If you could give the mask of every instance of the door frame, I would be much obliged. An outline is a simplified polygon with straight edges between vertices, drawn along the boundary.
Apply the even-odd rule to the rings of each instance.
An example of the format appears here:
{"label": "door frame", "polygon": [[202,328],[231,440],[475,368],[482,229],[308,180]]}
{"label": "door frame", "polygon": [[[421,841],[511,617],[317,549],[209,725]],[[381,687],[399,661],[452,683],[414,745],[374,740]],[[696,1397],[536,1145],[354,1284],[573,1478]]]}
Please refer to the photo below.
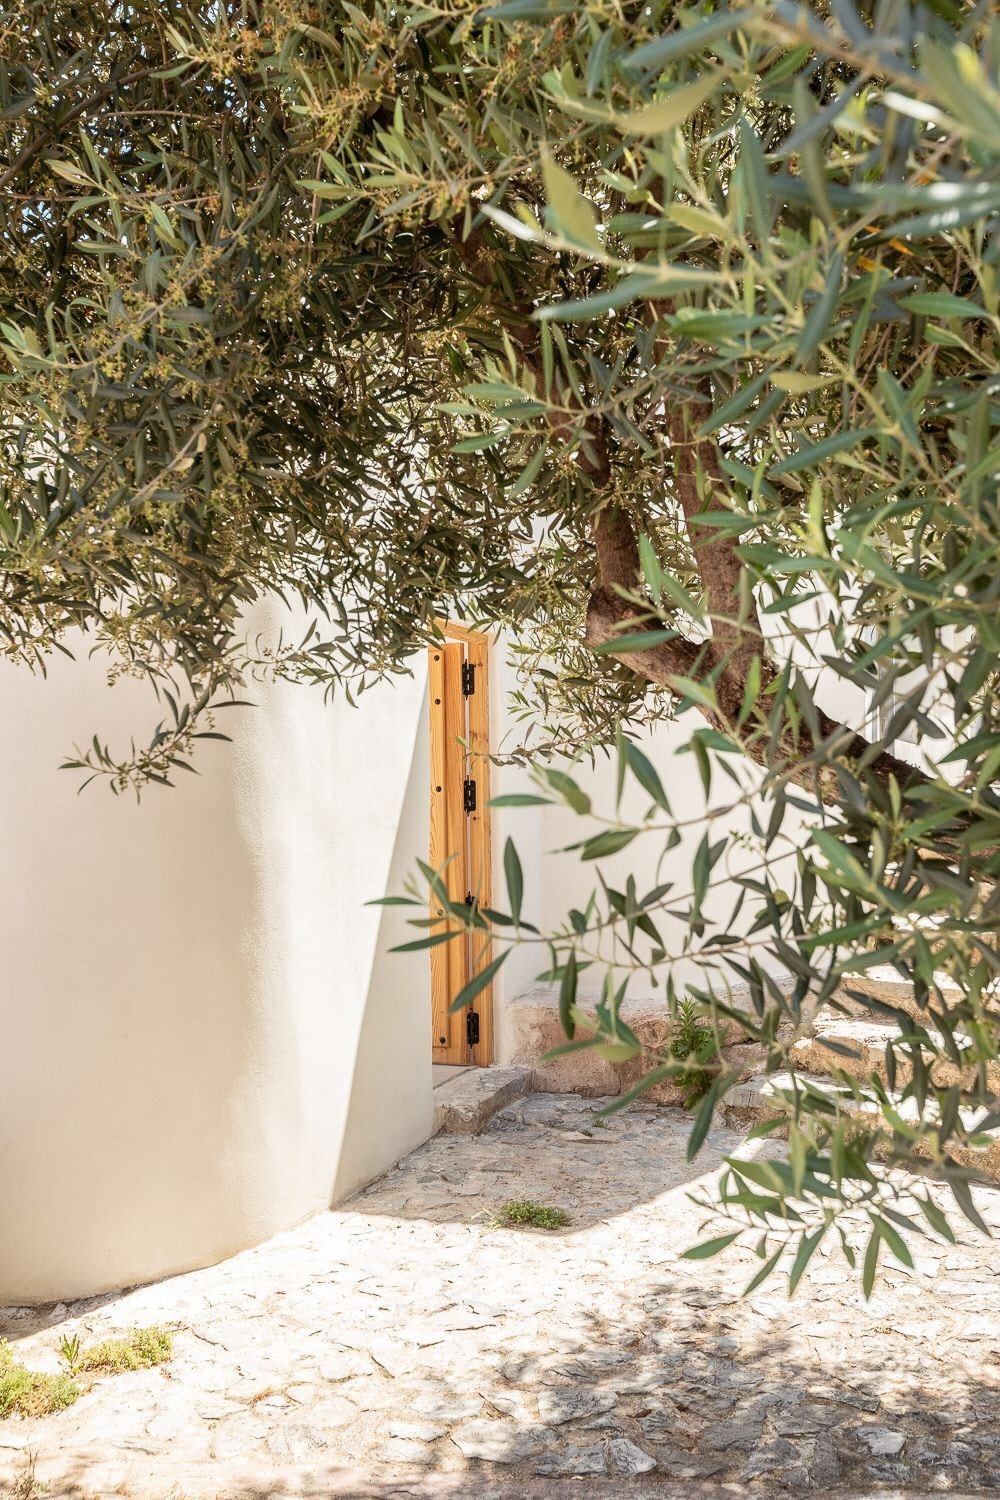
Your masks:
{"label": "door frame", "polygon": [[[462,900],[472,893],[481,908],[492,904],[492,852],[490,799],[490,636],[447,620],[435,620],[443,642],[429,647],[430,753],[430,863],[433,869],[441,866],[451,850],[450,829],[462,827],[461,850],[445,869],[444,878],[450,900]],[[494,1056],[494,1013],[492,981],[475,996],[470,1008],[478,1017],[479,1041],[471,1046],[466,1042],[465,1015],[448,1015],[449,1001],[473,973],[480,973],[492,957],[490,936],[478,934],[437,945],[430,950],[431,978],[432,1057],[435,1062],[487,1066]],[[474,787],[474,808],[465,809],[465,790],[470,780]],[[463,691],[463,665],[471,667],[471,690]]]}

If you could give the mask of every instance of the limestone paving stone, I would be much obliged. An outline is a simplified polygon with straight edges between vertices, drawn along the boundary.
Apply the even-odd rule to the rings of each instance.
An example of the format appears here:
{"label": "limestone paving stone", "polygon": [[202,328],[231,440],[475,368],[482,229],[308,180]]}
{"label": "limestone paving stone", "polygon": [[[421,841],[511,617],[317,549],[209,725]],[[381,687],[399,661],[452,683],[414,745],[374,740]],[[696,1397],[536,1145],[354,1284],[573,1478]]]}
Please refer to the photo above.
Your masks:
{"label": "limestone paving stone", "polygon": [[421,1393],[412,1403],[413,1411],[434,1421],[439,1421],[447,1428],[480,1414],[483,1404],[482,1397],[454,1397],[432,1390]]}
{"label": "limestone paving stone", "polygon": [[636,1421],[644,1439],[655,1444],[681,1444],[686,1447],[693,1447],[701,1433],[703,1423],[692,1414],[683,1412],[671,1402],[639,1415]]}
{"label": "limestone paving stone", "polygon": [[621,1476],[628,1477],[647,1473],[656,1468],[656,1461],[653,1457],[627,1438],[617,1438],[610,1441],[608,1445],[609,1462],[613,1472]]}
{"label": "limestone paving stone", "polygon": [[575,1421],[581,1421],[606,1412],[616,1405],[617,1397],[615,1393],[576,1388],[555,1389],[547,1388],[539,1393],[538,1400],[539,1416],[543,1423],[555,1426]]}
{"label": "limestone paving stone", "polygon": [[726,1471],[728,1467],[726,1460],[721,1455],[704,1455],[659,1445],[655,1448],[658,1468],[672,1478],[682,1480],[708,1480]]}
{"label": "limestone paving stone", "polygon": [[716,1424],[707,1428],[702,1437],[703,1447],[712,1452],[733,1449],[748,1449],[754,1446],[761,1437],[764,1418],[751,1413],[739,1416],[732,1420]]}
{"label": "limestone paving stone", "polygon": [[503,1068],[496,1067],[467,1070],[434,1090],[434,1129],[444,1132],[461,1134],[478,1133],[489,1120],[512,1101],[530,1092],[534,1084],[534,1070],[530,1065]]}
{"label": "limestone paving stone", "polygon": [[480,1393],[491,1414],[509,1416],[526,1423],[534,1420],[536,1403],[530,1390],[488,1388],[484,1386]]}
{"label": "limestone paving stone", "polygon": [[391,1437],[375,1450],[373,1456],[376,1462],[395,1465],[402,1464],[410,1464],[429,1465],[434,1463],[434,1453],[423,1443],[416,1440],[397,1437]]}
{"label": "limestone paving stone", "polygon": [[[534,1068],[537,1087],[553,1092],[593,1097],[622,1094],[640,1080],[647,1065],[642,1057],[614,1064],[595,1051],[584,1050],[553,1057],[547,1055],[566,1041],[559,1016],[557,987],[542,985],[506,1002],[507,1047],[513,1062]],[[670,1026],[662,998],[626,999],[620,1014],[647,1051],[660,1052],[669,1040]],[[720,1033],[727,1061],[740,1067],[764,1060],[762,1048],[739,1046],[746,1038],[745,1028],[736,1020],[720,1020]],[[685,1090],[668,1080],[653,1086],[644,1097],[647,1104],[681,1106]],[[735,987],[732,1000],[752,1014],[752,1001],[747,987]],[[596,996],[589,1002],[581,995],[580,1004],[589,1011]],[[587,1035],[586,1026],[577,1027],[581,1036]]]}
{"label": "limestone paving stone", "polygon": [[797,1468],[802,1467],[802,1455],[799,1449],[787,1439],[780,1437],[756,1447],[751,1455],[744,1471],[744,1478],[751,1479],[793,1466]]}
{"label": "limestone paving stone", "polygon": [[578,1477],[588,1475],[603,1474],[607,1473],[607,1452],[604,1444],[595,1444],[588,1447],[571,1445],[561,1452],[550,1452],[543,1455],[536,1465],[534,1471],[538,1475],[548,1475],[554,1477]]}
{"label": "limestone paving stone", "polygon": [[808,1471],[814,1485],[822,1490],[831,1488],[838,1483],[841,1477],[841,1468],[836,1449],[830,1435],[822,1435],[811,1444],[803,1445],[808,1456]]}
{"label": "limestone paving stone", "polygon": [[451,1434],[452,1440],[466,1457],[507,1464],[532,1457],[553,1441],[554,1435],[549,1428],[534,1426],[524,1426],[514,1422],[497,1419],[467,1422],[454,1429]]}
{"label": "limestone paving stone", "polygon": [[447,1426],[428,1423],[419,1423],[400,1421],[391,1421],[388,1425],[389,1437],[427,1443],[446,1435],[448,1430]]}
{"label": "limestone paving stone", "polygon": [[796,1405],[788,1410],[775,1413],[771,1419],[774,1429],[779,1435],[793,1437],[815,1434],[843,1423],[848,1414],[845,1410],[834,1405],[804,1403]]}
{"label": "limestone paving stone", "polygon": [[876,1457],[885,1458],[892,1458],[899,1454],[905,1445],[906,1439],[904,1432],[895,1431],[882,1427],[864,1428],[857,1433],[858,1440]]}
{"label": "limestone paving stone", "polygon": [[[366,1494],[496,1496],[739,1494],[1000,1494],[1000,1267],[987,1240],[921,1244],[914,1272],[888,1268],[867,1305],[839,1256],[821,1244],[794,1299],[778,1279],[743,1300],[741,1290],[760,1262],[739,1246],[708,1262],[683,1261],[680,1252],[713,1232],[688,1194],[708,1192],[725,1156],[742,1149],[765,1155],[775,1147],[716,1125],[694,1164],[686,1162],[688,1115],[645,1106],[597,1123],[601,1099],[538,1094],[515,1100],[476,1135],[438,1135],[349,1202],[224,1263],[132,1291],[55,1308],[0,1310],[0,1332],[30,1366],[56,1370],[60,1337],[78,1333],[85,1344],[154,1321],[172,1328],[175,1354],[167,1367],[92,1380],[77,1405],[46,1418],[0,1420],[0,1495],[22,1494],[29,1471],[45,1498],[115,1495],[137,1500],[257,1500],[264,1495]],[[572,1223],[555,1233],[497,1228],[496,1211],[511,1196],[567,1209]],[[976,1200],[989,1224],[1000,1228],[1000,1193],[986,1189]]]}

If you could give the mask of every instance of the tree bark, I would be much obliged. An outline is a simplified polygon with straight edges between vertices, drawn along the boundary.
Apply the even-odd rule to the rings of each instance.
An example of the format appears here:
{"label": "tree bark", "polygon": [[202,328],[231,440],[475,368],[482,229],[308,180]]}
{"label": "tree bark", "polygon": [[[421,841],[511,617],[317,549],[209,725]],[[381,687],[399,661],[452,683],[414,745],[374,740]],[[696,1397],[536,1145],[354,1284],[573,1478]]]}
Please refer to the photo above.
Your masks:
{"label": "tree bark", "polygon": [[[711,725],[737,742],[750,759],[769,769],[777,770],[830,805],[842,800],[833,758],[854,772],[863,767],[886,785],[893,776],[902,789],[927,782],[928,778],[913,766],[883,750],[872,757],[870,744],[850,728],[817,709],[815,733],[802,721],[796,731],[786,726],[775,743],[762,711],[742,713],[748,675],[753,659],[760,661],[758,701],[779,677],[767,653],[754,605],[748,610],[734,543],[712,529],[697,526],[695,510],[685,516],[706,594],[713,601],[713,633],[703,643],[682,636],[641,649],[606,653],[675,696],[684,696],[677,677],[685,677],[712,689],[718,711],[703,703],[697,705]],[[610,507],[598,513],[593,525],[599,577],[588,604],[585,639],[593,646],[604,646],[622,634],[651,633],[663,627],[637,616],[635,608],[620,591],[634,595],[641,586],[637,540],[630,519],[620,510]],[[822,746],[822,764],[815,764],[813,758]],[[703,561],[710,547],[708,567]],[[699,540],[708,531],[709,541]]]}
{"label": "tree bark", "polygon": [[[780,676],[768,654],[753,593],[732,537],[700,518],[728,511],[720,496],[726,482],[714,440],[695,435],[712,408],[710,392],[702,389],[675,403],[665,417],[674,463],[674,491],[682,512],[711,623],[711,635],[699,642],[679,635],[668,641],[654,641],[648,649],[605,653],[664,690],[683,697],[677,678],[684,677],[711,688],[718,709],[697,704],[711,725],[735,740],[752,761],[781,773],[831,804],[842,800],[834,758],[854,773],[862,768],[887,785],[891,777],[904,789],[929,779],[912,765],[884,751],[872,755],[870,744],[849,727],[816,709],[813,729],[803,722],[782,728],[776,744],[759,700]],[[624,595],[637,596],[644,591],[635,529],[627,513],[607,503],[595,512],[593,530],[597,569],[586,617],[586,641],[604,648],[618,636],[662,629],[659,620],[651,627]],[[614,470],[606,422],[581,411],[582,422],[571,425],[550,417],[552,436],[577,443],[576,460],[598,498],[610,485]],[[548,398],[535,340],[527,336],[533,308],[493,307],[494,312],[513,338],[539,392]],[[453,243],[474,282],[485,288],[495,286],[491,261],[477,232],[465,239],[456,225]],[[758,703],[743,708],[753,663],[759,663]]]}

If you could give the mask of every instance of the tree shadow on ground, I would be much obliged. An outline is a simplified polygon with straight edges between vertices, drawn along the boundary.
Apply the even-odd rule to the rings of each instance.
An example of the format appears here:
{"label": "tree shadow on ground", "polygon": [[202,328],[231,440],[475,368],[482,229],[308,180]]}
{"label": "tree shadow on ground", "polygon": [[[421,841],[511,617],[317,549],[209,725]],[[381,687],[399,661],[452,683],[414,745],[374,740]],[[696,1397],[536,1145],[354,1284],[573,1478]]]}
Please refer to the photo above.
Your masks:
{"label": "tree shadow on ground", "polygon": [[[504,1109],[478,1135],[439,1134],[378,1178],[358,1195],[332,1210],[336,1213],[357,1213],[479,1226],[489,1222],[506,1200],[524,1200],[565,1210],[570,1220],[562,1232],[571,1236],[711,1178],[745,1139],[741,1132],[714,1125],[694,1161],[687,1160],[687,1144],[693,1116],[679,1109],[638,1107],[607,1117],[601,1113],[612,1100],[565,1094],[536,1093]],[[752,1155],[770,1154],[779,1148],[767,1140],[753,1144]]]}
{"label": "tree shadow on ground", "polygon": [[[480,1136],[438,1135],[422,1144],[366,1187],[329,1211],[334,1217],[357,1214],[461,1224],[488,1230],[505,1200],[525,1199],[563,1208],[571,1217],[562,1234],[571,1235],[634,1210],[637,1206],[712,1176],[741,1141],[740,1133],[714,1128],[694,1163],[686,1161],[685,1148],[691,1118],[678,1110],[637,1108],[602,1123],[600,1113],[610,1100],[541,1094],[518,1102],[497,1116]],[[0,1337],[15,1342],[59,1327],[64,1321],[108,1307],[131,1295],[137,1288],[127,1287],[82,1299],[27,1307],[0,1307]],[[166,1285],[188,1275],[198,1276],[208,1266],[143,1285]],[[245,1256],[266,1247],[267,1243],[238,1253]],[[506,1232],[537,1234],[531,1229]]]}
{"label": "tree shadow on ground", "polygon": [[[693,1165],[685,1160],[686,1120],[637,1110],[604,1131],[592,1121],[596,1102],[538,1095],[498,1118],[484,1137],[433,1140],[348,1204],[219,1267],[85,1306],[129,1322],[183,1319],[171,1368],[103,1384],[71,1410],[37,1424],[0,1423],[0,1494],[15,1495],[34,1458],[39,1496],[132,1495],[138,1500],[264,1500],[265,1496],[510,1500],[554,1495],[686,1497],[798,1493],[849,1495],[1000,1495],[1000,1273],[986,1240],[957,1249],[929,1238],[919,1245],[915,1272],[885,1263],[870,1304],[862,1300],[858,1275],[824,1242],[794,1299],[777,1276],[745,1299],[740,1292],[761,1263],[741,1244],[709,1262],[681,1259],[683,1248],[701,1237],[700,1212],[686,1197],[739,1144],[739,1133],[716,1128]],[[481,1229],[504,1197],[530,1197],[569,1208],[575,1222],[563,1233]],[[52,1330],[77,1307],[49,1312],[36,1326]],[[284,1393],[313,1383],[315,1396],[290,1399]],[[994,1194],[986,1216],[1000,1218]]]}
{"label": "tree shadow on ground", "polygon": [[[783,1282],[743,1300],[733,1265],[685,1262],[627,1282],[614,1316],[582,1308],[534,1352],[522,1348],[492,1362],[488,1372],[422,1350],[423,1366],[386,1374],[369,1450],[359,1456],[350,1439],[323,1431],[322,1409],[266,1416],[251,1404],[238,1434],[245,1452],[222,1462],[175,1462],[168,1443],[153,1443],[136,1430],[114,1451],[36,1452],[37,1491],[14,1487],[30,1471],[27,1451],[17,1455],[2,1495],[92,1497],[115,1493],[151,1500],[227,1500],[335,1496],[497,1500],[563,1495],[654,1497],[811,1494],[847,1496],[1000,1495],[1000,1355],[996,1346],[998,1283],[957,1274],[948,1329],[942,1332],[943,1297],[887,1274],[868,1307],[843,1299],[844,1273],[833,1263],[820,1267],[809,1295],[789,1299]],[[391,1421],[433,1421],[437,1409],[441,1434],[423,1444],[422,1464],[388,1456],[384,1443]],[[638,1453],[656,1468],[629,1475]],[[487,1445],[494,1459],[476,1457]],[[350,1400],[351,1381],[339,1389]]]}

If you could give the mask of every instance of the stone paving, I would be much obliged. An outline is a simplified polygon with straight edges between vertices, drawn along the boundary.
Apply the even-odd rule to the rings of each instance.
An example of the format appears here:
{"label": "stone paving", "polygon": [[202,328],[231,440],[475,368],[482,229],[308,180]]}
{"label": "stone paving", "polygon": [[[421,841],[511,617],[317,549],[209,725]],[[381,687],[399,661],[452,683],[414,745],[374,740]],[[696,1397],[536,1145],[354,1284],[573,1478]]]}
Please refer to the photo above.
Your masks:
{"label": "stone paving", "polygon": [[[96,1381],[74,1407],[44,1419],[0,1421],[0,1492],[7,1495],[172,1497],[355,1496],[710,1496],[806,1493],[1000,1494],[1000,1268],[991,1242],[979,1238],[960,1248],[924,1242],[914,1272],[889,1266],[868,1306],[838,1257],[817,1254],[796,1297],[777,1279],[743,1301],[739,1293],[758,1262],[738,1249],[709,1262],[680,1261],[678,1253],[707,1232],[686,1193],[708,1181],[741,1137],[717,1127],[693,1167],[684,1160],[688,1118],[666,1110],[638,1109],[594,1127],[595,1100],[541,1094],[511,1104],[479,1137],[439,1135],[346,1205],[219,1265],[121,1295],[47,1310],[0,1312],[0,1328],[28,1365],[56,1369],[60,1336],[79,1332],[86,1341],[157,1321],[175,1329],[175,1356],[166,1366]],[[492,1215],[510,1197],[566,1208],[573,1222],[561,1233],[495,1228]],[[1000,1227],[1000,1195],[989,1189],[979,1199],[989,1221]]]}

